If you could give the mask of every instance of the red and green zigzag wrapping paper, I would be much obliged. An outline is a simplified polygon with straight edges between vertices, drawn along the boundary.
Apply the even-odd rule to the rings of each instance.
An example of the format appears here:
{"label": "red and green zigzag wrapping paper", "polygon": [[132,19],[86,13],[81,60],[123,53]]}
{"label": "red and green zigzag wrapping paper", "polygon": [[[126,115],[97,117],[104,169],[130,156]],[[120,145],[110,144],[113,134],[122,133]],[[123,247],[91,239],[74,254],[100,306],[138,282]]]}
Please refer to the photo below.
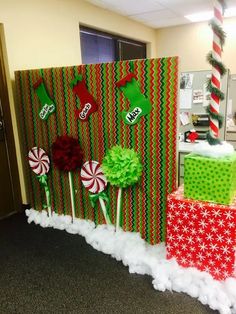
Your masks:
{"label": "red and green zigzag wrapping paper", "polygon": [[[84,152],[84,161],[95,160],[101,162],[108,149],[117,144],[124,147],[133,148],[140,154],[143,167],[143,174],[139,183],[132,187],[124,189],[122,203],[122,215],[121,224],[124,230],[140,232],[141,236],[150,243],[154,244],[164,240],[165,236],[166,206],[166,198],[176,187],[176,143],[177,109],[178,67],[178,57],[140,60],[134,61],[134,71],[144,95],[149,98],[153,106],[151,113],[141,118],[140,122],[132,126],[126,125],[122,119],[119,113],[130,108],[129,102],[114,84],[130,72],[130,65],[128,61],[47,69],[19,71],[15,72],[18,107],[20,114],[20,127],[22,131],[23,149],[25,157],[32,147],[37,146],[41,147],[51,156],[51,144],[55,141],[57,136],[67,134],[78,138]],[[59,214],[70,214],[70,193],[67,173],[59,172],[52,164],[49,174],[49,183],[52,199],[52,209]],[[97,111],[90,116],[88,123],[82,123],[75,118],[74,110],[80,107],[79,99],[73,92],[69,84],[76,74],[82,74],[86,81],[87,87],[96,100],[99,107]],[[75,188],[76,216],[80,218],[93,220],[98,224],[105,223],[100,207],[93,209],[90,204],[87,190],[82,186],[79,171],[72,174]],[[41,106],[33,87],[33,83],[42,75],[47,90],[56,105],[56,112],[49,117],[48,121],[41,120],[38,115]],[[41,190],[38,181],[25,160],[28,188],[31,205],[38,210],[42,210],[44,195]],[[116,209],[117,188],[108,186],[107,191],[110,198],[110,214],[112,222],[115,223]]]}

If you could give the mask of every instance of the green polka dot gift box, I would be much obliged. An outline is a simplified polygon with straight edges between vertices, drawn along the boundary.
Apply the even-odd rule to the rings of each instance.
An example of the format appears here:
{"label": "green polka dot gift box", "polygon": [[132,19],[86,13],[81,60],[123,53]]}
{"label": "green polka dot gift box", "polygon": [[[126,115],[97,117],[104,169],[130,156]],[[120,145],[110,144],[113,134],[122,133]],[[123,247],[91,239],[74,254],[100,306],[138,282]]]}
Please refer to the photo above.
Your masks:
{"label": "green polka dot gift box", "polygon": [[185,156],[184,163],[184,197],[196,200],[200,200],[205,201],[228,205],[232,203],[236,192],[236,153],[228,157],[220,158],[217,159],[213,158],[205,157],[194,154],[189,154]]}

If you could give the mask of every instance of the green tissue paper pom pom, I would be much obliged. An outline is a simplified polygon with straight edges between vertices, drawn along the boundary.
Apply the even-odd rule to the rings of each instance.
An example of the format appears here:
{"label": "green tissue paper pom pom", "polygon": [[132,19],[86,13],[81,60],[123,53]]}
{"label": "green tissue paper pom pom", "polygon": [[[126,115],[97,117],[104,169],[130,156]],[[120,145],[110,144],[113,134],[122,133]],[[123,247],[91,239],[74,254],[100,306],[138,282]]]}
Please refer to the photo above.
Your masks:
{"label": "green tissue paper pom pom", "polygon": [[138,181],[142,173],[142,165],[140,161],[137,153],[132,149],[123,148],[119,145],[112,147],[104,158],[102,162],[102,169],[107,179],[112,185],[117,186],[121,188],[124,188],[134,184]]}

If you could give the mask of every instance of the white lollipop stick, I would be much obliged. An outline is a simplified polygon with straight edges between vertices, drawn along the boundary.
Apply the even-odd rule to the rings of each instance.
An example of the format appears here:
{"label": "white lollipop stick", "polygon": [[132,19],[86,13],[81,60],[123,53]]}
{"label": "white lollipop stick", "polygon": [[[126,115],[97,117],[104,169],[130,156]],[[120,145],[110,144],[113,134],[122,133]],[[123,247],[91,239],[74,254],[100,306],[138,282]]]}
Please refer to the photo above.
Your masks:
{"label": "white lollipop stick", "polygon": [[111,224],[110,218],[107,212],[104,200],[100,197],[99,196],[99,200],[101,207],[101,208],[103,212],[104,217],[106,222],[106,224]]}
{"label": "white lollipop stick", "polygon": [[70,194],[71,199],[72,215],[72,222],[74,222],[75,216],[75,205],[74,192],[73,192],[74,190],[72,177],[72,173],[70,170],[68,173],[69,178]]}
{"label": "white lollipop stick", "polygon": [[120,218],[121,204],[122,188],[120,188],[118,189],[117,204],[117,208],[116,223],[116,230],[117,232],[120,228]]}

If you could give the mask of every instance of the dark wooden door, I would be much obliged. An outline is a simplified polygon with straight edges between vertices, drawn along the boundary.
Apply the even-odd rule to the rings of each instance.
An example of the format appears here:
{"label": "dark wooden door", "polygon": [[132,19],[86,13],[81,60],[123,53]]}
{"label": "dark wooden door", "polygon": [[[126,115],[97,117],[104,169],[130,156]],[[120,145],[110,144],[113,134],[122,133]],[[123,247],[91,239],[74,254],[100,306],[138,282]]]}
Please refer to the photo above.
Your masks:
{"label": "dark wooden door", "polygon": [[9,94],[9,75],[7,71],[6,51],[3,30],[3,26],[4,25],[0,24],[0,218],[10,215],[10,214],[21,210],[22,204],[21,200],[19,178],[16,155],[15,145],[11,115],[10,107]]}
{"label": "dark wooden door", "polygon": [[[1,107],[0,109],[1,113],[0,120],[0,198],[1,202],[0,209],[0,217],[6,216],[13,212],[14,212],[13,187],[12,184],[12,179],[10,173],[10,166],[8,157],[8,153],[4,127],[3,112]],[[1,82],[0,82],[1,85],[3,83]]]}

